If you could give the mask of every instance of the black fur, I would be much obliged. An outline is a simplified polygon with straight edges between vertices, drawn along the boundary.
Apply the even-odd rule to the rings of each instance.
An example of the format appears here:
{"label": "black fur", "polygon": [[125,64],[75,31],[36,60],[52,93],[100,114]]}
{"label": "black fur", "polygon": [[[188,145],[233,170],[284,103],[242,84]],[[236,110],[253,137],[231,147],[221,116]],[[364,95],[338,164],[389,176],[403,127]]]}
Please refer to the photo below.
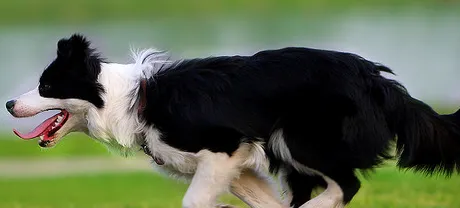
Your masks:
{"label": "black fur", "polygon": [[97,78],[101,70],[101,65],[102,59],[95,53],[93,49],[89,48],[90,44],[83,36],[76,34],[67,39],[62,39],[58,42],[57,57],[44,71],[40,78],[39,91],[40,95],[44,97],[61,98],[59,99],[72,98],[85,100],[93,104],[100,109],[104,104],[100,95],[103,90],[102,86],[97,82]]}
{"label": "black fur", "polygon": [[[411,97],[398,82],[381,77],[381,72],[393,73],[390,69],[353,54],[315,49],[290,47],[277,50],[262,51],[252,56],[231,56],[186,60],[175,64],[157,73],[148,80],[147,107],[143,113],[148,123],[158,128],[163,134],[162,140],[172,146],[185,151],[195,152],[204,149],[232,154],[242,142],[264,141],[267,145],[272,133],[278,129],[283,129],[285,141],[294,159],[306,166],[321,172],[336,181],[344,190],[344,202],[348,203],[359,190],[360,183],[355,174],[355,170],[371,170],[382,163],[384,159],[391,158],[391,144],[398,136],[397,147],[400,157],[399,166],[405,168],[413,168],[431,173],[440,172],[449,174],[460,169],[460,120],[458,114],[441,116],[425,104]],[[315,177],[309,179],[308,175],[293,172],[287,177],[294,196],[293,205],[298,206],[308,199],[312,188],[325,183]],[[273,155],[266,146],[267,155],[269,155],[273,172],[289,165]],[[295,184],[305,184],[304,190]]]}

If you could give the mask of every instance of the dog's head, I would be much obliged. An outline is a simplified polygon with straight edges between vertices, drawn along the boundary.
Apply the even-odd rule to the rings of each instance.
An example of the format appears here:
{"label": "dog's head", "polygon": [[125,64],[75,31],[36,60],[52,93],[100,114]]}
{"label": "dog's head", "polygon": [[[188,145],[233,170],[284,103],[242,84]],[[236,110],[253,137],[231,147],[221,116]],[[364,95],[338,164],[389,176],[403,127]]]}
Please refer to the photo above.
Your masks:
{"label": "dog's head", "polygon": [[7,110],[15,117],[29,117],[48,110],[60,110],[60,113],[46,120],[28,134],[22,134],[15,130],[14,131],[18,136],[24,139],[29,139],[40,137],[39,145],[43,147],[50,147],[55,145],[59,140],[70,132],[78,131],[87,132],[87,121],[85,116],[89,109],[94,108],[101,108],[105,105],[102,98],[103,88],[98,82],[98,76],[101,71],[101,60],[94,50],[90,48],[90,44],[83,36],[76,34],[67,39],[61,39],[57,45],[57,57],[43,72],[40,78],[38,87],[6,103]]}

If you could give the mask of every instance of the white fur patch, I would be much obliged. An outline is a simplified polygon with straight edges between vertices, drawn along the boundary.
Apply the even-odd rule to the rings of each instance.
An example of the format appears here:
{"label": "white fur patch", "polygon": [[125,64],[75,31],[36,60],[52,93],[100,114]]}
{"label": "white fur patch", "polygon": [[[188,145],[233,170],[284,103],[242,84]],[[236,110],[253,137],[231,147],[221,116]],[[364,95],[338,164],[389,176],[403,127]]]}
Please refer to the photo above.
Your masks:
{"label": "white fur patch", "polygon": [[253,142],[255,143],[245,144],[243,145],[249,145],[249,146],[251,153],[250,153],[248,158],[244,160],[243,164],[241,166],[245,168],[250,168],[259,171],[264,171],[268,170],[269,162],[267,157],[266,156],[264,148],[262,142]]}
{"label": "white fur patch", "polygon": [[293,160],[291,156],[290,152],[284,140],[283,131],[280,129],[273,132],[269,141],[269,147],[272,151],[275,156],[287,162],[289,162]]}
{"label": "white fur patch", "polygon": [[105,104],[102,109],[90,108],[87,115],[89,135],[97,139],[108,146],[111,149],[122,154],[127,155],[137,150],[139,144],[146,127],[144,122],[140,120],[137,114],[138,102],[138,95],[140,88],[140,80],[151,76],[170,63],[164,53],[153,49],[148,49],[137,52],[132,52],[134,63],[130,64],[102,63],[101,68],[101,72],[98,78],[98,82],[103,86],[105,91],[102,95]]}
{"label": "white fur patch", "polygon": [[173,62],[165,51],[160,51],[152,48],[148,48],[148,49],[141,50],[131,49],[132,57],[135,63],[135,68],[140,69],[142,72],[144,77],[150,77],[162,69],[171,65]]}
{"label": "white fur patch", "polygon": [[[161,135],[159,131],[153,127],[151,127],[145,131],[147,145],[151,152],[153,156],[160,158],[164,161],[166,170],[175,175],[179,176],[188,175],[192,175],[195,171],[198,164],[198,158],[197,154],[182,151],[170,146],[163,142],[160,138]],[[160,168],[163,168],[163,164]]]}
{"label": "white fur patch", "polygon": [[89,109],[87,116],[89,135],[101,141],[109,146],[119,150],[124,154],[128,154],[132,148],[137,147],[137,142],[138,135],[143,132],[144,124],[139,119],[132,105],[132,100],[137,100],[137,94],[135,94],[139,86],[135,84],[139,78],[140,74],[132,65],[112,64],[102,64],[101,71],[98,78],[98,82],[103,86],[105,91],[102,95],[104,102],[104,107],[100,109],[94,108]]}

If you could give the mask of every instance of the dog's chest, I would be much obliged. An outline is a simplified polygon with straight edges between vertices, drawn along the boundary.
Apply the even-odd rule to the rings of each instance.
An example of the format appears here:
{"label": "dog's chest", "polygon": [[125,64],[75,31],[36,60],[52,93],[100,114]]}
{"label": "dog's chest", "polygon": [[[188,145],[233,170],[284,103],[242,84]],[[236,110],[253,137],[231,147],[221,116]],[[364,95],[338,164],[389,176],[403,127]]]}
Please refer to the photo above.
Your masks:
{"label": "dog's chest", "polygon": [[187,177],[192,176],[195,172],[197,167],[198,161],[197,155],[194,153],[182,151],[170,146],[161,140],[159,134],[157,130],[151,130],[145,133],[146,137],[145,139],[146,145],[150,152],[150,154],[155,162],[155,167],[161,172],[166,173],[170,175],[182,177]]}
{"label": "dog's chest", "polygon": [[[160,172],[170,176],[175,177],[182,178],[187,180],[192,178],[196,170],[197,166],[197,159],[194,153],[190,153],[182,152],[178,150],[172,150],[174,151],[168,150],[167,153],[164,149],[162,150],[153,150],[152,152],[155,156],[152,157],[154,161],[154,165],[156,169]],[[162,161],[159,163],[158,161]]]}

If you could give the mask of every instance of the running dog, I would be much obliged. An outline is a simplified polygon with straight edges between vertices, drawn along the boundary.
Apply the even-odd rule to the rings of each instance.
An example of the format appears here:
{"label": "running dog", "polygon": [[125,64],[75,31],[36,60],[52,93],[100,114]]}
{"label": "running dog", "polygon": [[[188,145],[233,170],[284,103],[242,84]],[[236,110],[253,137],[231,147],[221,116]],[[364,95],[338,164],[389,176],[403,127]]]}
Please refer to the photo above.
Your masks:
{"label": "running dog", "polygon": [[[39,138],[39,146],[52,147],[69,132],[83,132],[125,155],[142,148],[151,157],[159,171],[191,181],[182,203],[184,208],[215,208],[217,197],[228,190],[253,207],[342,207],[349,203],[360,188],[360,182],[356,176],[356,171],[369,171],[391,158],[397,158],[399,167],[427,173],[439,173],[450,175],[460,170],[460,112],[441,116],[426,104],[410,96],[406,89],[398,82],[384,77],[383,73],[393,73],[388,67],[365,59],[355,54],[335,51],[295,47],[261,51],[249,56],[221,56],[191,59],[173,60],[165,53],[150,49],[134,53],[132,64],[120,64],[106,61],[90,46],[90,42],[79,33],[58,41],[56,58],[42,73],[37,88],[6,103],[7,110],[15,117],[30,117],[47,110],[61,110],[58,114],[46,120],[31,132],[25,134],[13,130],[22,139]],[[284,201],[279,197],[265,171],[278,175],[287,192]],[[325,186],[323,193],[311,199],[312,189]],[[393,144],[396,144],[396,154],[392,154]]]}

